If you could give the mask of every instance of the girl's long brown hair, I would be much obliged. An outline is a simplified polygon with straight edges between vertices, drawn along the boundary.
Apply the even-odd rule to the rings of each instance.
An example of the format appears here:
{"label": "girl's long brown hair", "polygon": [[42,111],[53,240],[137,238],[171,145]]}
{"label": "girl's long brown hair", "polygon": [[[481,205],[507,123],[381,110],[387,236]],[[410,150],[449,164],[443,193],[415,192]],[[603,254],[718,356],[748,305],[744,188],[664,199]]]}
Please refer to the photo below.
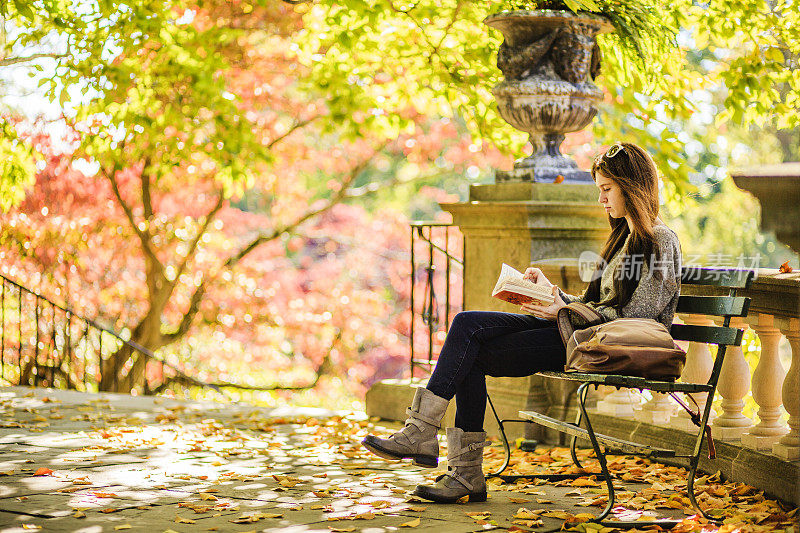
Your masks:
{"label": "girl's long brown hair", "polygon": [[[584,294],[584,301],[595,302],[614,307],[619,310],[628,303],[641,277],[641,262],[650,262],[651,258],[657,260],[658,250],[655,239],[653,225],[659,213],[658,178],[654,162],[645,150],[631,143],[617,143],[624,147],[612,157],[605,154],[596,159],[591,170],[592,179],[596,180],[597,172],[614,181],[621,189],[627,213],[631,218],[633,230],[629,229],[626,217],[616,218],[608,217],[611,228],[611,233],[600,254],[606,262],[600,264]],[[613,274],[613,286],[612,297],[605,301],[599,302],[602,269],[622,247],[630,233],[630,240],[621,262]]]}

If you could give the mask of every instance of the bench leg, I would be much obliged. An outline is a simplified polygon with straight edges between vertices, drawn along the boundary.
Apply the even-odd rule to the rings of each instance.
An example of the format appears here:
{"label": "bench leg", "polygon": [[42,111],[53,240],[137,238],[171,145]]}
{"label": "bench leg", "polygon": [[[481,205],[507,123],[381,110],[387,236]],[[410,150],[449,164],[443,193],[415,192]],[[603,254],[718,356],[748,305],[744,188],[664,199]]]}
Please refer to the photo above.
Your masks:
{"label": "bench leg", "polygon": [[689,474],[687,480],[687,495],[693,507],[699,511],[703,517],[707,519],[713,523],[720,524],[720,520],[709,515],[700,507],[696,499],[694,491],[694,481],[699,463],[699,459],[705,434],[705,428],[709,418],[715,389],[708,394],[709,399],[706,403],[703,413],[694,450],[693,455],[690,459],[690,465]]}
{"label": "bench leg", "polygon": [[487,392],[487,400],[492,411],[497,421],[504,447],[505,457],[504,462],[500,469],[495,472],[490,473],[485,477],[499,477],[502,472],[509,466],[511,452],[509,443],[504,428],[504,423],[508,420],[501,420]]}
{"label": "bench leg", "polygon": [[[528,420],[514,419],[501,419],[498,414],[488,394],[487,395],[487,401],[497,421],[501,438],[503,442],[505,457],[503,464],[497,471],[486,474],[485,478],[499,477],[505,481],[512,482],[519,479],[545,479],[549,481],[560,481],[566,479],[575,479],[580,477],[584,474],[541,474],[519,475],[500,475],[509,467],[511,454],[510,445],[505,430],[505,423],[511,422],[530,423]],[[578,462],[573,450],[573,458],[579,468],[582,468]]]}
{"label": "bench leg", "polygon": [[608,493],[608,500],[605,508],[593,521],[601,522],[609,514],[614,506],[615,494],[612,478],[608,470],[605,452],[602,450],[593,430],[585,405],[588,389],[590,383],[582,383],[579,387],[577,393],[580,414],[585,420],[587,429],[591,443],[601,467],[602,473],[607,485]]}
{"label": "bench leg", "polygon": [[[572,459],[576,467],[583,469],[583,467],[578,458],[576,453],[577,443],[578,438],[576,436],[572,436],[570,442],[570,451]],[[580,427],[582,420],[582,412],[579,408],[576,416],[575,425]]]}

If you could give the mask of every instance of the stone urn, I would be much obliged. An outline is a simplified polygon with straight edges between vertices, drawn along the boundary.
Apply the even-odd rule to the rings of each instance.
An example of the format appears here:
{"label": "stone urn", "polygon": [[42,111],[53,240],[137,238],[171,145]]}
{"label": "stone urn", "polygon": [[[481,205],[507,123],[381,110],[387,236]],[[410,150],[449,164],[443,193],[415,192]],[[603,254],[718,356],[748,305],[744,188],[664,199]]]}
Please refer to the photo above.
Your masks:
{"label": "stone urn", "polygon": [[579,183],[592,182],[589,173],[578,168],[574,160],[560,153],[560,146],[567,133],[581,130],[588,125],[597,113],[603,93],[593,82],[600,69],[601,55],[595,36],[613,29],[609,21],[602,16],[550,10],[519,11],[503,12],[487,17],[483,23],[502,32],[504,40],[498,52],[497,65],[504,75],[505,80],[493,88],[500,115],[512,126],[528,134],[533,150],[532,155],[515,161],[513,171],[496,171],[496,181],[569,182]]}

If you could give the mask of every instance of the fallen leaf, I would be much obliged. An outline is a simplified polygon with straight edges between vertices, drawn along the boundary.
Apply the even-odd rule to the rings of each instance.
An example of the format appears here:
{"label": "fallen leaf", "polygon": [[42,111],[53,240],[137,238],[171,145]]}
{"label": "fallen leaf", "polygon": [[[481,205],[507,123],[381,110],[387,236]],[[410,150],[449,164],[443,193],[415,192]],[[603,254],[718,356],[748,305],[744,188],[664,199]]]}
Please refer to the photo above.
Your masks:
{"label": "fallen leaf", "polygon": [[354,527],[340,528],[329,526],[329,529],[331,532],[342,533],[355,531],[356,528]]}
{"label": "fallen leaf", "polygon": [[194,520],[181,517],[177,514],[174,520],[177,523],[193,524],[197,521]]}
{"label": "fallen leaf", "polygon": [[514,515],[514,519],[539,519],[539,515],[545,510],[532,510],[525,508],[520,508]]}
{"label": "fallen leaf", "polygon": [[419,526],[421,521],[420,518],[417,518],[410,521],[399,525],[401,526],[399,527],[415,527]]}
{"label": "fallen leaf", "polygon": [[[526,520],[516,519],[511,523],[528,527],[538,527],[543,525],[543,521],[541,519],[531,520]],[[511,531],[511,529],[508,530]]]}
{"label": "fallen leaf", "polygon": [[50,469],[45,467],[41,467],[35,471],[34,476],[38,476],[49,475],[53,473],[53,470]]}
{"label": "fallen leaf", "polygon": [[778,269],[780,273],[791,273],[793,270],[791,266],[789,266],[789,262],[787,259],[787,261],[780,265],[779,269]]}
{"label": "fallen leaf", "polygon": [[378,509],[382,509],[391,506],[391,502],[383,500],[375,500],[377,501],[370,502],[370,504],[373,508]]}
{"label": "fallen leaf", "polygon": [[508,500],[512,503],[530,503],[533,501],[529,499],[512,497]]}
{"label": "fallen leaf", "polygon": [[23,529],[30,530],[37,530],[41,529],[41,526],[34,524],[23,524],[22,527]]}
{"label": "fallen leaf", "polygon": [[571,482],[571,486],[578,487],[590,487],[599,486],[599,481],[598,483],[593,476],[589,478],[581,477],[576,479]]}
{"label": "fallen leaf", "polygon": [[116,530],[120,530],[129,529],[132,527],[130,524],[121,524],[123,525],[118,525],[114,526],[115,531]]}

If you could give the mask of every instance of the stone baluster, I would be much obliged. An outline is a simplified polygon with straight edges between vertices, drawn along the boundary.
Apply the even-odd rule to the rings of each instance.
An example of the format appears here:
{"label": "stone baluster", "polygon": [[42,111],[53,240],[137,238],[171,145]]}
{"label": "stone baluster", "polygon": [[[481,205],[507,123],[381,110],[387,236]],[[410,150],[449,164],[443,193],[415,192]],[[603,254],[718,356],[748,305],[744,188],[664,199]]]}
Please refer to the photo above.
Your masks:
{"label": "stone baluster", "polygon": [[784,460],[793,461],[800,459],[800,319],[793,318],[783,320],[781,331],[787,338],[790,344],[792,353],[791,364],[784,381],[782,389],[782,398],[784,407],[789,415],[789,433],[783,436],[772,448],[773,453]]}
{"label": "stone baluster", "polygon": [[657,425],[667,425],[675,412],[676,404],[673,402],[668,394],[652,392],[652,399],[647,401],[639,407],[634,409],[634,418],[639,421]]}
{"label": "stone baluster", "polygon": [[[707,343],[690,342],[687,351],[686,363],[681,376],[681,381],[692,383],[707,383],[712,372],[714,360]],[[669,423],[670,427],[684,431],[695,433],[697,429],[684,409],[679,408],[676,415],[671,418]],[[714,325],[713,321],[707,318],[688,314],[681,314],[680,318],[687,324],[694,325]],[[697,393],[691,395],[698,405],[701,413],[705,407],[708,393]],[[679,395],[689,407],[694,408],[694,403],[683,394]],[[712,410],[712,419],[714,414]]]}
{"label": "stone baluster", "polygon": [[590,410],[596,412],[598,403],[602,401],[606,397],[614,392],[614,387],[607,386],[603,385],[599,385],[597,388],[593,387],[589,389],[587,400],[587,405],[591,405]]}
{"label": "stone baluster", "polygon": [[780,421],[782,411],[781,386],[784,382],[785,372],[779,357],[778,345],[781,338],[781,332],[775,327],[773,315],[760,314],[748,317],[747,322],[758,334],[761,344],[761,351],[757,366],[752,375],[752,396],[759,407],[758,411],[759,423],[741,437],[741,445],[760,450],[771,450],[773,446],[784,435],[788,432],[788,427]]}
{"label": "stone baluster", "polygon": [[[743,434],[749,431],[753,425],[751,420],[743,414],[744,398],[748,393],[750,385],[750,370],[741,346],[728,346],[726,352],[719,379],[717,389],[722,399],[721,403],[722,413],[716,417],[712,425],[712,435],[719,440],[739,440]],[[740,317],[730,319],[730,326],[739,328],[748,326]],[[718,319],[720,325],[722,320]]]}
{"label": "stone baluster", "polygon": [[636,390],[621,388],[607,395],[601,400],[597,402],[596,412],[621,418],[634,419],[634,407],[640,406],[641,400],[641,396]]}

